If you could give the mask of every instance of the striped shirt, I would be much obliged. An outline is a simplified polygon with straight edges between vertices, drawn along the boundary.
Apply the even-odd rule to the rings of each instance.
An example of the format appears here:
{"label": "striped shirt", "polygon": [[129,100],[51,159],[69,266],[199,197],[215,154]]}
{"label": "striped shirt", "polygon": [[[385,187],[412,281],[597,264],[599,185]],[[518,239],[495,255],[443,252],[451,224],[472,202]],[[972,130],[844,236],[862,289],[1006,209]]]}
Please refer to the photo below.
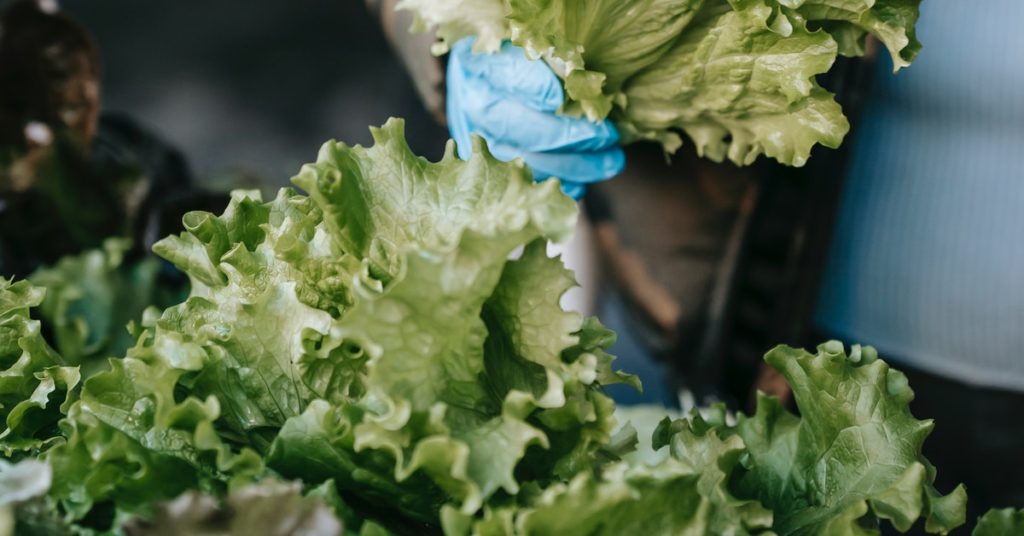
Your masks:
{"label": "striped shirt", "polygon": [[855,139],[851,165],[816,316],[817,325],[827,333],[846,340],[874,345],[890,360],[974,385],[1024,391],[1024,30],[1024,0],[989,0],[978,2],[932,1],[923,3],[918,35],[925,46],[914,65],[892,77],[890,61],[883,61]]}

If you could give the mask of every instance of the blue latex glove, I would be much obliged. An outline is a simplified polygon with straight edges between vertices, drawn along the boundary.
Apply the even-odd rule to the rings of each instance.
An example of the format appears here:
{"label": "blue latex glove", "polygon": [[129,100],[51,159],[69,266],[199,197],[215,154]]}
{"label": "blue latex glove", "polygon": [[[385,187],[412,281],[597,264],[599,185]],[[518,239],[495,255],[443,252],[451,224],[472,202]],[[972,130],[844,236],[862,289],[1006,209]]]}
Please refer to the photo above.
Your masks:
{"label": "blue latex glove", "polygon": [[449,55],[447,77],[447,112],[450,134],[457,144],[460,157],[467,159],[472,151],[470,134],[478,134],[485,139],[491,152],[498,158],[507,161],[520,156],[532,169],[537,180],[560,177],[563,191],[577,200],[582,196],[587,184],[610,179],[623,170],[625,162],[624,153],[618,145],[619,134],[613,123],[606,121],[595,123],[583,118],[560,116],[555,113],[565,100],[561,81],[543,61],[529,61],[522,49],[506,42],[498,53],[490,54],[473,54],[472,49],[473,38],[466,38],[454,44]]}

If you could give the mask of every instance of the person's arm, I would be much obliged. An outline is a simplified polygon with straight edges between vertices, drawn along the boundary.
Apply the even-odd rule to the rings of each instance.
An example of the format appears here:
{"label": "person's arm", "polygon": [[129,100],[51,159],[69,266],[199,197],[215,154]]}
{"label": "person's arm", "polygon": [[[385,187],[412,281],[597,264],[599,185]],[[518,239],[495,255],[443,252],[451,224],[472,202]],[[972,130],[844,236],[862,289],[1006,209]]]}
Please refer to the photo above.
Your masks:
{"label": "person's arm", "polygon": [[412,12],[396,10],[397,0],[366,0],[368,8],[381,24],[385,36],[412,79],[415,87],[425,107],[441,124],[445,124],[445,91],[444,60],[432,54],[431,47],[437,41],[433,32],[413,33],[409,31],[413,21]]}
{"label": "person's arm", "polygon": [[633,249],[623,244],[608,200],[604,192],[599,189],[592,189],[585,198],[585,212],[588,220],[593,227],[597,249],[607,265],[607,269],[619,284],[623,293],[657,329],[661,338],[674,342],[682,308],[680,304],[665,287],[652,276],[643,256]]}
{"label": "person's arm", "polygon": [[[766,199],[756,226],[775,230],[747,246],[749,250],[773,251],[779,246],[765,247],[783,235],[788,253],[773,260],[762,254],[753,254],[746,262],[747,279],[756,282],[743,298],[748,308],[765,311],[769,318],[762,325],[742,330],[751,339],[733,338],[730,351],[740,360],[756,359],[759,369],[747,405],[754,408],[758,391],[777,397],[788,404],[793,402],[788,384],[779,372],[760,359],[760,347],[753,357],[746,348],[758,348],[743,342],[758,341],[785,341],[795,345],[813,345],[820,341],[813,320],[823,273],[830,249],[847,169],[851,142],[837,150],[818,155],[803,172],[810,179],[799,183],[791,177],[782,177],[786,182],[786,188],[776,188],[776,193]],[[851,138],[855,138],[861,113],[866,104],[879,54],[885,50],[875,37],[868,36],[865,42],[865,53],[862,57],[841,59],[825,79],[825,87],[835,93],[852,125]],[[756,277],[757,271],[772,273],[772,277]]]}

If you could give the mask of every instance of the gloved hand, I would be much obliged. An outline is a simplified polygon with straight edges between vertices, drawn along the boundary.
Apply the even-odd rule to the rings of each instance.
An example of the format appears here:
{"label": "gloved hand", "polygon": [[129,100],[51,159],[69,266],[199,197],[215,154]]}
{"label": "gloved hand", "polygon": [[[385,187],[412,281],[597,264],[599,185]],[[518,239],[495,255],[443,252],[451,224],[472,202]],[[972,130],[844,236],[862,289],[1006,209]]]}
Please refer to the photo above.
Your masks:
{"label": "gloved hand", "polygon": [[484,138],[495,157],[506,161],[520,156],[531,167],[537,180],[559,177],[564,192],[576,199],[582,197],[587,184],[609,179],[621,172],[625,163],[624,153],[618,145],[619,133],[613,124],[607,120],[597,123],[581,118],[560,116],[555,113],[565,100],[561,82],[552,70],[542,61],[529,60],[522,49],[506,42],[498,52],[493,54],[474,54],[472,50],[473,38],[465,38],[454,45],[449,56],[447,78],[447,112],[450,134],[457,144],[460,157],[468,158],[472,150],[470,134],[478,134]]}

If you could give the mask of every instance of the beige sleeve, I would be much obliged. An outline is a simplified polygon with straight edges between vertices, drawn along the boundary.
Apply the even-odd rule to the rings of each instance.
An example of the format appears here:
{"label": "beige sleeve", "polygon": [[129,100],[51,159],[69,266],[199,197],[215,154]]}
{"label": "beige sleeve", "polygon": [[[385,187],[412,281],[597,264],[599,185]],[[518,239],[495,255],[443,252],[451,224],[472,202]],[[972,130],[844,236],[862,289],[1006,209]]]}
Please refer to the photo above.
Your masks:
{"label": "beige sleeve", "polygon": [[367,0],[367,4],[371,12],[378,18],[388,41],[408,72],[425,107],[440,123],[445,124],[445,106],[444,65],[442,60],[431,53],[431,46],[437,41],[433,32],[411,33],[409,30],[413,23],[413,16],[411,12],[403,10],[396,10],[397,0]]}

